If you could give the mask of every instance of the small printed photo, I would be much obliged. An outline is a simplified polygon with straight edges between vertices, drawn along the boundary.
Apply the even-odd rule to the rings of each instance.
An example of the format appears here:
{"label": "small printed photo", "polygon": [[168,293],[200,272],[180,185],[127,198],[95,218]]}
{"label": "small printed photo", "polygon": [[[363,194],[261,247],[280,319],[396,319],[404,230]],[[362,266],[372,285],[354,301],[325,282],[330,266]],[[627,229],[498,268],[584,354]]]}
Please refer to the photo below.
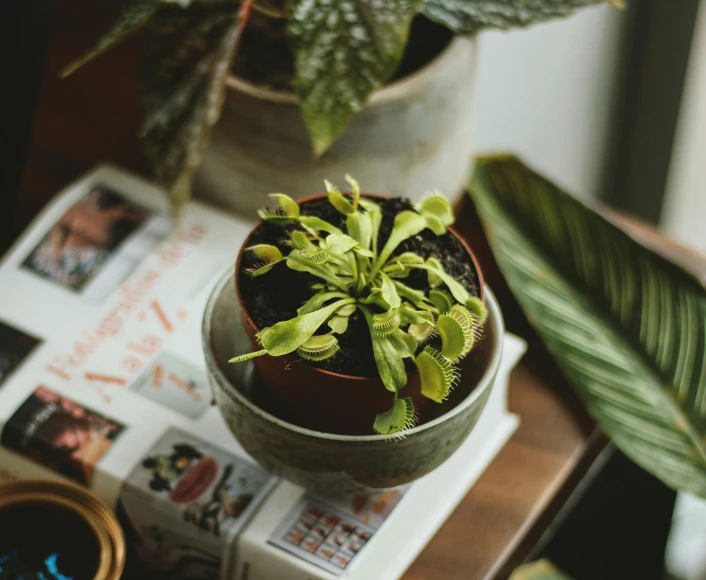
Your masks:
{"label": "small printed photo", "polygon": [[295,545],[299,545],[299,544],[303,539],[305,537],[305,533],[297,529],[291,531],[285,536],[285,540]]}
{"label": "small printed photo", "polygon": [[308,507],[304,515],[312,518],[316,519],[320,518],[323,514],[323,510],[320,508],[316,506],[312,505],[313,506]]}
{"label": "small printed photo", "polygon": [[311,529],[311,535],[322,540],[327,536],[330,531],[330,529],[320,524],[315,524]]}
{"label": "small printed photo", "polygon": [[131,390],[162,405],[193,419],[198,419],[210,407],[212,395],[207,379],[203,371],[183,360],[167,352],[162,352],[130,386]]}
{"label": "small printed photo", "polygon": [[347,536],[351,534],[356,526],[342,520],[335,526],[334,533],[341,534]]}
{"label": "small printed photo", "polygon": [[310,552],[315,552],[322,542],[316,538],[311,536],[307,536],[301,544],[301,547]]}
{"label": "small printed photo", "polygon": [[1,444],[86,486],[91,484],[94,467],[111,447],[125,428],[122,424],[87,408],[41,385],[15,412],[4,427]]}
{"label": "small printed photo", "polygon": [[135,267],[169,232],[171,225],[167,218],[128,199],[119,193],[103,186],[96,186],[84,197],[67,210],[23,262],[23,267],[42,277],[79,294],[91,302],[99,302],[113,291]]}
{"label": "small printed photo", "polygon": [[335,531],[329,536],[328,541],[339,547],[344,545],[348,539],[348,535]]}
{"label": "small printed photo", "polygon": [[346,568],[351,561],[350,557],[338,551],[331,559],[334,564],[340,568]]}
{"label": "small printed photo", "polygon": [[304,532],[304,533],[308,533],[312,526],[313,525],[309,522],[304,520],[299,519],[293,526],[292,529]]}
{"label": "small printed photo", "polygon": [[321,523],[326,526],[332,528],[339,522],[339,517],[333,514],[328,513],[322,518],[321,519]]}
{"label": "small printed photo", "polygon": [[316,555],[326,560],[330,560],[334,555],[337,549],[327,544],[323,544],[315,551]]}
{"label": "small printed photo", "polygon": [[249,507],[271,476],[259,467],[248,463],[213,445],[192,435],[176,429],[169,429],[134,468],[122,489],[150,501],[157,500],[164,510],[220,538],[238,530],[245,522],[240,517]]}
{"label": "small printed photo", "polygon": [[36,338],[0,321],[0,386],[41,341]]}

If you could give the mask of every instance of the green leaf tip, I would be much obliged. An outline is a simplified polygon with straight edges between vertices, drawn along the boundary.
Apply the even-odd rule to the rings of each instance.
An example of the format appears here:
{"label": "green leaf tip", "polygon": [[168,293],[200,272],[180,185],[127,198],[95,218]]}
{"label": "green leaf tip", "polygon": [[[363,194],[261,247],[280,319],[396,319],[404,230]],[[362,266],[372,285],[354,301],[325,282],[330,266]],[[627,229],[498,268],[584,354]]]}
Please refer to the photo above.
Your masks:
{"label": "green leaf tip", "polygon": [[441,354],[447,359],[453,362],[456,362],[467,355],[471,350],[475,343],[475,337],[473,320],[470,312],[460,307],[456,306],[450,310],[448,314],[443,314],[438,317],[436,324],[436,329],[440,336],[442,343]]}
{"label": "green leaf tip", "polygon": [[442,355],[440,351],[427,345],[422,352],[415,358],[415,363],[419,371],[421,384],[421,394],[438,403],[443,402],[448,396],[460,378],[458,371],[449,360]]}
{"label": "green leaf tip", "polygon": [[280,211],[275,211],[267,209],[260,209],[257,213],[262,220],[275,225],[287,225],[295,223],[295,220],[291,217]]}
{"label": "green leaf tip", "polygon": [[405,432],[415,426],[418,420],[418,416],[411,398],[396,398],[392,407],[389,411],[377,415],[373,425],[373,429],[376,433],[394,438],[404,438]]}
{"label": "green leaf tip", "polygon": [[298,218],[300,215],[300,208],[296,201],[287,195],[282,193],[272,193],[268,196],[277,202],[285,216],[292,218]]}
{"label": "green leaf tip", "polygon": [[268,353],[266,349],[261,350],[252,352],[242,355],[231,358],[228,362],[233,363],[243,362],[254,358],[262,356]]}
{"label": "green leaf tip", "polygon": [[488,312],[487,308],[481,299],[477,297],[471,297],[463,304],[472,314],[477,322],[481,325],[485,323],[488,316]]}
{"label": "green leaf tip", "polygon": [[429,301],[436,307],[439,313],[443,314],[448,313],[451,309],[453,305],[453,301],[451,295],[447,292],[443,290],[430,290],[428,297]]}
{"label": "green leaf tip", "polygon": [[266,273],[272,269],[277,264],[283,261],[284,258],[279,249],[275,246],[264,244],[259,244],[246,249],[251,252],[262,261],[259,264],[247,271],[251,276],[256,277]]}
{"label": "green leaf tip", "polygon": [[399,328],[400,318],[398,311],[394,308],[383,313],[373,315],[372,323],[371,327],[376,335],[381,336],[387,336]]}

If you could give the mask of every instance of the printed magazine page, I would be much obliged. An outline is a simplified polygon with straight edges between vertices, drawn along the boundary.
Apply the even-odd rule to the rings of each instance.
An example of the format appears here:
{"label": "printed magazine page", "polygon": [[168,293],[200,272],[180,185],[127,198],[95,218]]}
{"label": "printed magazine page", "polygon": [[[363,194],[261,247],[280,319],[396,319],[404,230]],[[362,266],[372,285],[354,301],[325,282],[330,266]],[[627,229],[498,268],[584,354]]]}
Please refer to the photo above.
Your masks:
{"label": "printed magazine page", "polygon": [[[412,484],[380,493],[351,496],[315,496],[262,470],[238,444],[213,403],[201,342],[202,317],[209,294],[223,273],[232,266],[242,243],[254,224],[192,201],[178,226],[171,222],[161,190],[147,182],[110,166],[101,166],[61,191],[0,261],[0,482],[32,478],[57,479],[92,490],[117,514],[130,548],[157,578],[264,580],[367,578],[380,560],[365,562],[366,554],[382,557],[392,578],[401,574],[515,429],[518,419],[507,413],[506,394],[508,374],[525,349],[521,340],[506,338],[507,361],[499,372],[499,381],[475,430],[461,451],[434,473]],[[436,493],[443,478],[446,495]]]}
{"label": "printed magazine page", "polygon": [[31,477],[57,477],[91,489],[119,514],[124,531],[155,569],[175,577],[219,578],[229,566],[230,544],[277,481],[247,457],[224,424],[212,402],[200,341],[201,316],[209,293],[219,274],[231,265],[252,224],[226,216],[201,204],[191,203],[178,227],[173,226],[158,188],[111,167],[102,167],[61,191],[2,260],[0,272],[0,481]]}

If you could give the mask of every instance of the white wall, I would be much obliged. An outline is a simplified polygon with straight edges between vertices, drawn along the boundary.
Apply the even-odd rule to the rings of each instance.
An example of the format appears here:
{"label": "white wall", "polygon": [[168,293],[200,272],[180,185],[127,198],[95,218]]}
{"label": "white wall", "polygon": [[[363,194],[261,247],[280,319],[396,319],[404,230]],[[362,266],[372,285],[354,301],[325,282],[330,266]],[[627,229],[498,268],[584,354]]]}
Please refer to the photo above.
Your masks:
{"label": "white wall", "polygon": [[511,151],[573,193],[584,196],[597,196],[607,154],[618,78],[617,66],[626,13],[605,5],[582,10],[569,18],[551,21],[525,29],[506,32],[485,32],[481,34],[477,93],[475,142],[478,153],[492,151]]}
{"label": "white wall", "polygon": [[681,105],[678,124],[669,172],[663,213],[662,224],[669,235],[700,250],[706,250],[706,154],[706,5],[702,2],[700,6],[692,46],[685,87]]}

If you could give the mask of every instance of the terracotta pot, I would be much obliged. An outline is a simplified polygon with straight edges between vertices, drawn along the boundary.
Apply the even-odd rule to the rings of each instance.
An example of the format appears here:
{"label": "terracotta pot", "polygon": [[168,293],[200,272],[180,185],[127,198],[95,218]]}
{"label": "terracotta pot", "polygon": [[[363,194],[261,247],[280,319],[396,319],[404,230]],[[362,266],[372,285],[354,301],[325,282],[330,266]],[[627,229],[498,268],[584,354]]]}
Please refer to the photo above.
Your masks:
{"label": "terracotta pot", "polygon": [[[254,359],[260,382],[261,398],[258,402],[279,417],[306,428],[328,433],[359,435],[371,433],[376,415],[390,409],[392,398],[379,377],[365,377],[342,374],[314,367],[299,359],[291,356],[274,357],[266,355]],[[254,351],[261,348],[257,342],[256,335],[260,330],[244,307],[239,286],[239,274],[244,251],[250,245],[249,241],[260,224],[253,229],[243,244],[236,260],[234,280],[237,299],[240,306],[242,323]],[[403,396],[412,398],[421,423],[426,422],[432,415],[437,404],[421,394],[420,378],[417,371],[408,374],[407,384],[402,392]],[[483,299],[483,278],[475,257],[470,249],[453,229],[449,227],[449,233],[458,239],[465,249],[478,275]],[[317,194],[299,200],[300,205],[323,198],[327,194]],[[367,198],[386,199],[383,195],[364,194]]]}
{"label": "terracotta pot", "polygon": [[377,91],[326,153],[318,159],[313,159],[310,141],[295,94],[261,88],[236,77],[229,78],[223,112],[211,135],[211,139],[195,181],[195,195],[213,204],[246,216],[255,217],[258,209],[266,205],[268,193],[282,191],[296,195],[321,189],[324,177],[339,183],[346,174],[352,174],[367,190],[417,199],[429,190],[438,189],[450,196],[462,190],[467,181],[472,155],[473,105],[477,51],[476,38],[457,35],[439,55],[422,69]]}

